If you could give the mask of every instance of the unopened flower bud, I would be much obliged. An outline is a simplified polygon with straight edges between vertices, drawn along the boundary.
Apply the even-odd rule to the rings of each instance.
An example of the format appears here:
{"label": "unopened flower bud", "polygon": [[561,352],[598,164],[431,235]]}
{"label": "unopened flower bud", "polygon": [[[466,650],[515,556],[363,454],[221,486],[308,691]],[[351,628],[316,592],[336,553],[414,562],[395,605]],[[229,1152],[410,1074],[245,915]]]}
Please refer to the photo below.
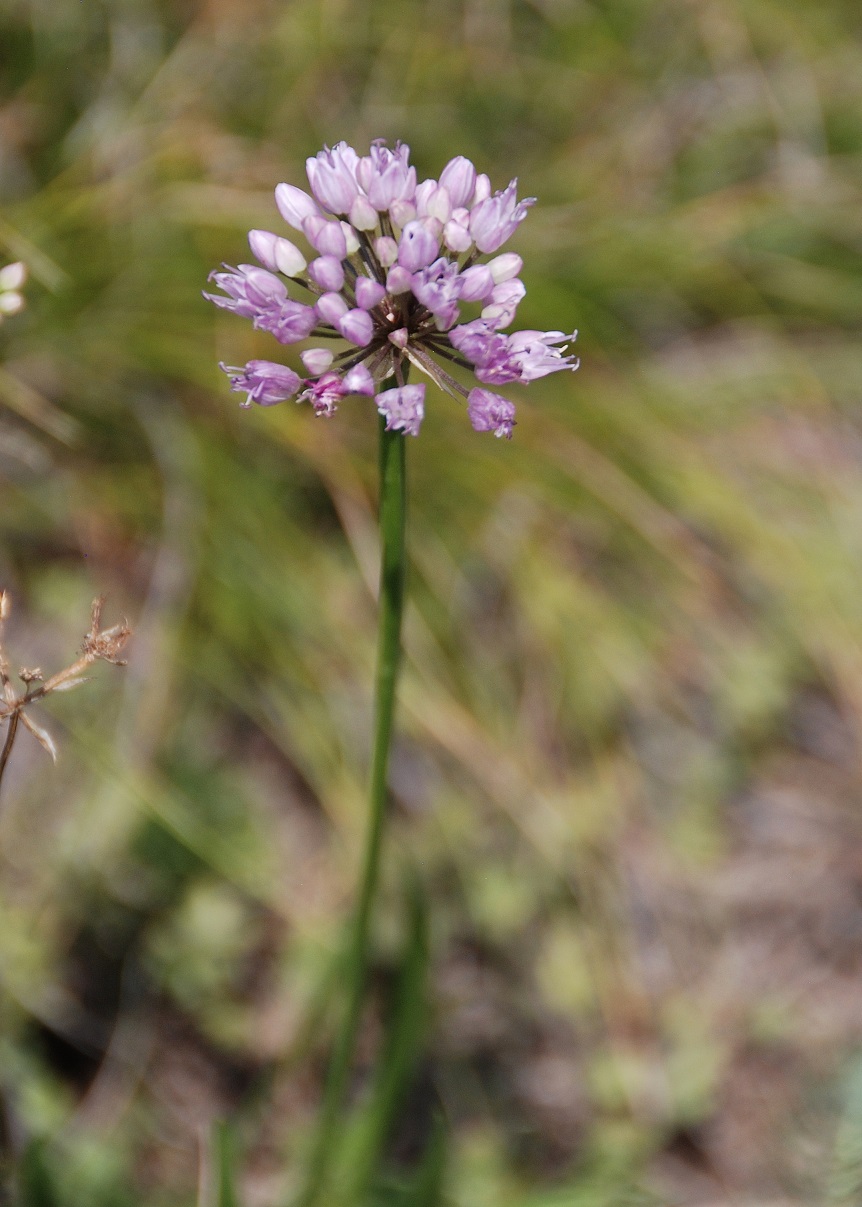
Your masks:
{"label": "unopened flower bud", "polygon": [[279,271],[288,276],[295,276],[306,268],[306,260],[299,250],[289,241],[267,231],[259,230],[251,230],[248,236],[248,241],[254,255],[266,268],[273,272]]}
{"label": "unopened flower bud", "polygon": [[9,264],[0,270],[0,291],[12,291],[20,289],[26,281],[27,277],[27,267],[24,262],[18,261]]}
{"label": "unopened flower bud", "polygon": [[368,231],[373,230],[377,227],[378,219],[378,213],[363,194],[359,194],[354,200],[349,213],[349,219],[352,226],[357,230]]}
{"label": "unopened flower bud", "polygon": [[304,222],[309,218],[314,216],[321,217],[320,210],[313,198],[297,187],[286,183],[281,183],[276,187],[275,198],[278,209],[285,221],[295,229],[302,230]]}
{"label": "unopened flower bud", "polygon": [[437,182],[432,179],[426,179],[417,186],[415,193],[415,203],[417,214],[421,217],[427,216],[427,206],[429,199],[433,194],[437,187]]}
{"label": "unopened flower bud", "polygon": [[482,300],[490,296],[494,287],[494,280],[489,266],[477,264],[466,270],[460,274],[461,287],[460,300],[468,302]]}
{"label": "unopened flower bud", "polygon": [[440,221],[441,227],[451,218],[452,207],[449,193],[445,186],[439,185],[430,195],[426,207],[426,216]]}
{"label": "unopened flower bud", "polygon": [[384,267],[388,267],[395,263],[398,257],[398,245],[394,239],[388,236],[380,236],[374,242],[374,248],[381,265]]}
{"label": "unopened flower bud", "polygon": [[303,364],[310,375],[317,376],[325,373],[332,363],[334,358],[333,354],[330,350],[323,348],[313,348],[303,351],[300,355]]}
{"label": "unopened flower bud", "polygon": [[312,216],[304,221],[302,228],[309,241],[321,255],[334,255],[340,260],[344,259],[347,253],[345,237],[339,221],[330,221],[318,216]]}
{"label": "unopened flower bud", "polygon": [[412,273],[427,266],[436,258],[438,250],[438,241],[422,221],[411,221],[404,228],[399,241],[398,254],[398,261],[401,267]]}
{"label": "unopened flower bud", "polygon": [[340,291],[344,283],[344,272],[341,261],[333,255],[324,255],[311,262],[308,266],[308,271],[313,281],[325,290],[335,292]]}
{"label": "unopened flower bud", "polygon": [[514,253],[504,253],[488,262],[487,267],[490,271],[496,286],[518,276],[523,265],[522,257]]}
{"label": "unopened flower bud", "polygon": [[355,229],[351,225],[350,223],[342,220],[340,224],[345,237],[346,253],[349,257],[358,251],[360,246],[360,242]]}
{"label": "unopened flower bud", "polygon": [[306,161],[308,179],[315,197],[325,209],[335,214],[343,214],[348,212],[358,192],[353,170],[358,158],[353,150],[342,142],[331,150],[325,149]]}
{"label": "unopened flower bud", "polygon": [[275,246],[275,260],[278,271],[289,277],[295,277],[303,273],[307,265],[306,259],[297,247],[287,239],[279,238]]}
{"label": "unopened flower bud", "polygon": [[385,295],[385,287],[378,282],[364,276],[360,276],[356,280],[354,288],[357,305],[362,309],[369,310],[378,305]]}
{"label": "unopened flower bud", "polygon": [[510,325],[514,320],[518,305],[525,295],[526,291],[522,282],[517,277],[495,286],[490,296],[490,305],[485,306],[481,312],[481,317],[490,323],[495,329],[502,329]]}
{"label": "unopened flower bud", "polygon": [[475,168],[469,160],[462,156],[458,156],[451,160],[442,171],[439,184],[447,189],[453,208],[462,207],[473,197],[477,176]]}
{"label": "unopened flower bud", "polygon": [[0,294],[0,314],[10,316],[18,313],[24,307],[24,299],[23,295],[16,291],[5,291]]}
{"label": "unopened flower bud", "polygon": [[410,201],[404,200],[396,200],[391,206],[389,211],[391,219],[396,226],[402,228],[417,218],[417,209]]}
{"label": "unopened flower bud", "polygon": [[472,200],[470,204],[471,208],[490,197],[491,193],[490,177],[483,173],[476,176],[476,182]]}
{"label": "unopened flower bud", "polygon": [[347,313],[348,307],[344,299],[340,294],[332,292],[321,295],[316,302],[315,309],[320,318],[336,327],[342,317]]}
{"label": "unopened flower bud", "polygon": [[345,374],[343,381],[346,393],[373,396],[376,387],[374,380],[369,370],[364,363],[356,366]]}
{"label": "unopened flower bud", "polygon": [[343,337],[350,342],[362,347],[368,344],[372,337],[374,329],[373,320],[367,311],[356,308],[347,312],[336,324],[338,330]]}
{"label": "unopened flower bud", "polygon": [[443,233],[443,241],[449,250],[459,253],[467,251],[472,246],[472,238],[467,227],[451,219],[445,225]]}
{"label": "unopened flower bud", "polygon": [[410,291],[412,283],[412,276],[410,272],[402,266],[396,265],[389,272],[387,277],[386,286],[388,292],[394,294],[401,294]]}

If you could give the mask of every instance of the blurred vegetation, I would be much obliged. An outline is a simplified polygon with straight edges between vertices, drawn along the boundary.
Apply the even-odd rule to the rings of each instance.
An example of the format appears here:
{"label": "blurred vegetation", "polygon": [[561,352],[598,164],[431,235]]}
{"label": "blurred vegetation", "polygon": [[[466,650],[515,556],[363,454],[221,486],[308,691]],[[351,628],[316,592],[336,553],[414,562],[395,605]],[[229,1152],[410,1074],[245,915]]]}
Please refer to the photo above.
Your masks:
{"label": "blurred vegetation", "polygon": [[[861,1184],[859,1081],[862,1040],[860,741],[862,717],[862,10],[849,0],[810,5],[764,0],[404,0],[397,6],[375,0],[0,0],[0,254],[29,264],[28,310],[0,325],[0,581],[16,602],[8,642],[26,664],[61,665],[85,630],[91,597],[108,593],[107,623],[127,614],[136,631],[129,665],[42,709],[62,751],[56,769],[24,734],[11,759],[0,815],[0,1078],[6,1203],[99,1207],[195,1203],[277,1205],[296,1189],[325,1067],[337,949],[351,902],[364,817],[374,633],[376,422],[360,401],[323,423],[293,405],[241,414],[215,364],[275,354],[275,344],[200,299],[209,269],[245,258],[248,227],[279,228],[271,192],[325,142],[403,138],[423,176],[465,153],[501,187],[514,175],[540,200],[512,244],[525,258],[522,326],[580,330],[581,372],[523,391],[512,444],[474,435],[452,401],[438,396],[410,453],[411,593],[394,789],[397,810],[345,1160],[344,1201],[487,1207],[852,1203]],[[431,930],[413,943],[409,881],[420,883]]]}

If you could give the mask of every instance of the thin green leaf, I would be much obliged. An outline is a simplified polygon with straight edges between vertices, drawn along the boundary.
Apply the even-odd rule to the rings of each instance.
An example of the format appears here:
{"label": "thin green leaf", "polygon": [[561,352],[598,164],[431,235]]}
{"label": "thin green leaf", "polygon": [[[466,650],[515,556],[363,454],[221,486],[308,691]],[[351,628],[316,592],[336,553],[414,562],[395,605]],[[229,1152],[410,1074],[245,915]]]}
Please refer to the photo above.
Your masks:
{"label": "thin green leaf", "polygon": [[213,1169],[213,1180],[215,1188],[214,1207],[239,1207],[239,1201],[236,1190],[236,1143],[234,1130],[227,1122],[218,1122],[213,1127],[211,1148]]}

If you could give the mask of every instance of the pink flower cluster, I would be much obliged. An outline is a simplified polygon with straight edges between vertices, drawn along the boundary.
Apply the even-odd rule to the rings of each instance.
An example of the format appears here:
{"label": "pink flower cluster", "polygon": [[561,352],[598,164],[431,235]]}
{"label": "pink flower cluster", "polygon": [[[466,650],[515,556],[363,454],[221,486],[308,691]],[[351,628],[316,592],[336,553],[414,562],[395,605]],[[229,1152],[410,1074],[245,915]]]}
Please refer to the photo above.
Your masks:
{"label": "pink flower cluster", "polygon": [[[391,149],[378,140],[364,157],[342,142],[306,161],[311,194],[284,182],[275,188],[276,205],[287,224],[302,234],[316,254],[310,261],[292,241],[268,231],[251,230],[248,241],[258,263],[210,274],[223,293],[203,295],[218,306],[251,319],[255,327],[271,333],[283,345],[306,340],[347,342],[347,350],[333,352],[327,345],[307,347],[300,355],[307,377],[273,361],[253,360],[241,368],[222,365],[236,391],[247,394],[244,404],[272,405],[292,397],[309,402],[317,415],[331,416],[346,395],[372,395],[388,429],[417,435],[424,415],[425,384],[406,384],[411,364],[453,397],[465,397],[472,428],[510,439],[515,420],[512,402],[484,387],[530,382],[555,371],[578,368],[576,357],[563,355],[577,333],[522,331],[506,335],[526,290],[519,277],[523,260],[515,253],[496,254],[517,229],[535,198],[517,200],[516,181],[494,194],[488,178],[463,156],[450,160],[437,180],[418,181],[405,144]],[[472,371],[480,385],[467,390],[439,361],[443,360]],[[306,292],[304,302],[289,296],[285,278]],[[463,306],[478,305],[479,315],[461,323]],[[392,378],[396,386],[379,389]]]}

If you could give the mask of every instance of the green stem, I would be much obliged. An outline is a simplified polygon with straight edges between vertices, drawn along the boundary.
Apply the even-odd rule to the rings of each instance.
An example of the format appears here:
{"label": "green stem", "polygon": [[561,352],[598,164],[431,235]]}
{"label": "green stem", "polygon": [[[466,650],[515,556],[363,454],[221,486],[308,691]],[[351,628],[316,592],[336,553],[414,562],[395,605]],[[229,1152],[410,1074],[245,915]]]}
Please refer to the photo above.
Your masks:
{"label": "green stem", "polygon": [[374,738],[370,788],[370,808],[359,897],[345,967],[348,999],[331,1060],[314,1147],[311,1156],[306,1184],[294,1207],[313,1207],[324,1188],[335,1143],[335,1135],[360,1021],[367,974],[371,915],[379,877],[380,856],[386,816],[387,778],[401,647],[400,638],[405,582],[405,532],[406,498],[405,436],[398,431],[387,431],[381,416],[379,476],[380,480],[379,522],[381,539],[381,563]]}

